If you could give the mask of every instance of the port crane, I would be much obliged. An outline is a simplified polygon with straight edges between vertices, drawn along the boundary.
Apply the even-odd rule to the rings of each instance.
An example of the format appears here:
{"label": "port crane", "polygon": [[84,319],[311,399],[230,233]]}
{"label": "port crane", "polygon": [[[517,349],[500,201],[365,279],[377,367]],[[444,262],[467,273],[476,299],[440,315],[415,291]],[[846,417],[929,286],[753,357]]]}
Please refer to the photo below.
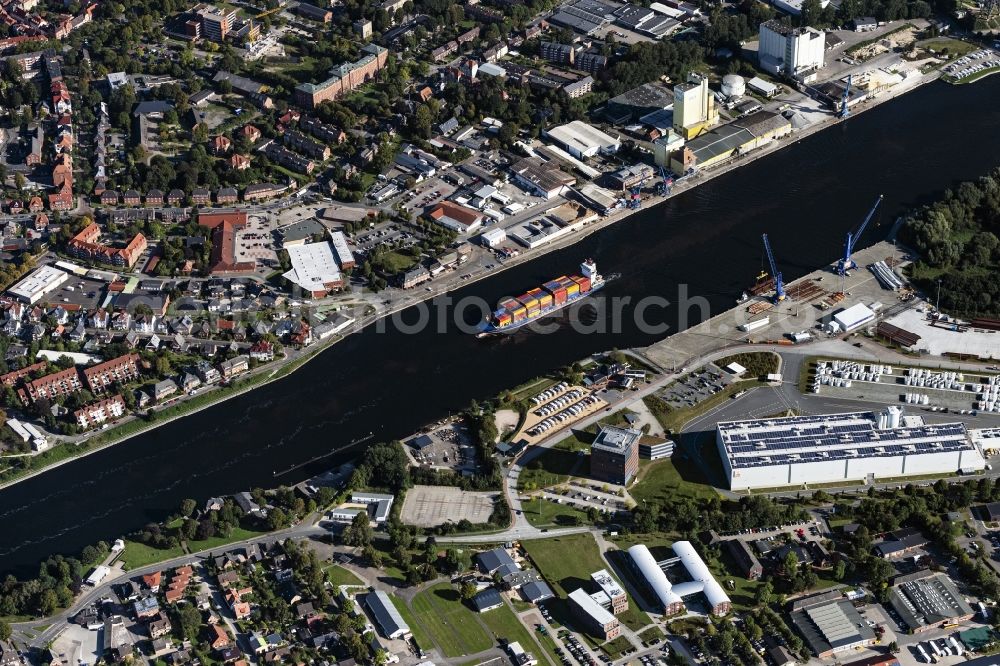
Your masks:
{"label": "port crane", "polygon": [[673,181],[671,177],[667,176],[666,172],[663,166],[660,166],[659,170],[660,174],[660,181],[657,186],[657,194],[660,196],[664,196],[669,195]]}
{"label": "port crane", "polygon": [[637,186],[630,190],[629,196],[627,200],[627,207],[634,210],[640,208],[641,204],[641,187]]}
{"label": "port crane", "polygon": [[839,275],[844,276],[850,270],[857,268],[857,264],[853,260],[852,256],[854,245],[864,232],[881,202],[885,196],[880,194],[867,216],[859,226],[853,231],[849,231],[846,238],[844,249],[844,256],[838,263],[837,271]]}
{"label": "port crane", "polygon": [[840,111],[839,112],[839,118],[845,119],[849,117],[850,113],[848,103],[853,80],[853,74],[848,76],[848,77],[842,98]]}
{"label": "port crane", "polygon": [[775,282],[775,293],[774,300],[776,303],[784,300],[786,296],[782,274],[778,271],[774,257],[769,243],[767,234],[765,232],[762,236],[764,246],[772,275]]}

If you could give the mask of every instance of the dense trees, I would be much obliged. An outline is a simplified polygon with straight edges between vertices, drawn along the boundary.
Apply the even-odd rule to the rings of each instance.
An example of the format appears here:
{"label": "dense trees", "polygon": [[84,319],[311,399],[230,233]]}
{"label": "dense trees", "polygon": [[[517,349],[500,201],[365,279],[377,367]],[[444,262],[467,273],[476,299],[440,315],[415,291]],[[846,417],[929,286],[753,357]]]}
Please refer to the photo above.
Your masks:
{"label": "dense trees", "polygon": [[947,555],[953,557],[963,579],[969,582],[980,596],[995,598],[1000,594],[1000,582],[990,570],[968,554],[956,541],[959,530],[958,526],[941,518],[942,514],[967,508],[974,503],[1000,500],[1000,487],[987,478],[948,484],[941,479],[928,489],[909,485],[899,490],[872,492],[855,505],[840,501],[835,504],[837,514],[852,519],[861,526],[847,541],[847,569],[853,566],[878,597],[887,594],[886,580],[892,575],[892,568],[886,566],[886,561],[871,554],[872,535],[906,526],[918,527]]}
{"label": "dense trees", "polygon": [[701,62],[704,52],[703,47],[692,41],[659,41],[650,43],[645,42],[634,44],[624,56],[602,73],[601,78],[611,95],[617,95],[644,83],[655,80],[664,75],[675,81],[682,81],[690,71]]}
{"label": "dense trees", "polygon": [[909,215],[902,230],[904,241],[913,246],[921,256],[914,266],[912,278],[928,293],[937,294],[936,280],[941,279],[941,309],[967,316],[1000,316],[1000,282],[995,279],[1000,266],[1000,192],[1000,168],[975,182],[965,182],[954,190],[948,190],[939,201],[916,210]]}
{"label": "dense trees", "polygon": [[782,505],[763,496],[744,497],[737,501],[722,502],[719,498],[700,500],[679,496],[671,500],[669,505],[657,500],[648,501],[633,510],[633,529],[641,534],[656,531],[678,531],[685,535],[693,535],[703,530],[737,531],[743,529],[791,523],[803,518],[803,509],[794,505]]}
{"label": "dense trees", "polygon": [[357,466],[352,476],[350,485],[355,488],[376,487],[397,491],[404,489],[410,484],[408,460],[400,442],[393,442],[377,444],[368,448],[361,461]]}
{"label": "dense trees", "polygon": [[52,556],[40,565],[39,572],[36,578],[21,581],[9,574],[0,584],[0,616],[31,615],[47,615],[62,607],[68,606],[74,595],[80,591],[82,583],[90,568],[100,562],[109,552],[108,545],[102,541],[95,545],[84,550],[80,558],[66,557],[60,555]]}

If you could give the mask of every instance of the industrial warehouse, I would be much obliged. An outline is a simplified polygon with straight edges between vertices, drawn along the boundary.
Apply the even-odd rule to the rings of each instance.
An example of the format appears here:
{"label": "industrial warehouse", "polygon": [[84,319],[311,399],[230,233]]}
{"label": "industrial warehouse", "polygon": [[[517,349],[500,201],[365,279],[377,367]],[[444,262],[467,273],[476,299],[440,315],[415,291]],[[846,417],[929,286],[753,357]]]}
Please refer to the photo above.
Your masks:
{"label": "industrial warehouse", "polygon": [[[703,595],[713,616],[724,616],[731,611],[731,600],[717,581],[691,543],[687,541],[677,541],[672,546],[675,557],[658,563],[646,545],[640,544],[631,547],[628,551],[634,567],[654,595],[665,615],[672,615],[686,611],[687,606],[683,599],[697,595]],[[677,563],[681,563],[691,580],[672,585],[664,571]]]}
{"label": "industrial warehouse", "polygon": [[862,479],[977,471],[985,468],[985,460],[981,450],[971,439],[963,423],[925,425],[919,417],[904,417],[899,407],[891,406],[879,413],[864,412],[723,422],[717,425],[717,444],[730,489],[738,490]]}

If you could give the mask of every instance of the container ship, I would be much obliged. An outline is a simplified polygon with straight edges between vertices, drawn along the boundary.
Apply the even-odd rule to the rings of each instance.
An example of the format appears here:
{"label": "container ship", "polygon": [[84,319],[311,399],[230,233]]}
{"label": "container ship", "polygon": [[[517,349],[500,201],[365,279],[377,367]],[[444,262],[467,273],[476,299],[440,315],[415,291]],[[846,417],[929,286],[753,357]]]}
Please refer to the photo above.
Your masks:
{"label": "container ship", "polygon": [[483,325],[479,336],[512,332],[533,321],[562,309],[582,298],[603,288],[606,282],[604,277],[597,272],[597,264],[589,258],[580,265],[581,275],[562,276],[533,289],[515,298],[505,298],[498,303],[497,308]]}

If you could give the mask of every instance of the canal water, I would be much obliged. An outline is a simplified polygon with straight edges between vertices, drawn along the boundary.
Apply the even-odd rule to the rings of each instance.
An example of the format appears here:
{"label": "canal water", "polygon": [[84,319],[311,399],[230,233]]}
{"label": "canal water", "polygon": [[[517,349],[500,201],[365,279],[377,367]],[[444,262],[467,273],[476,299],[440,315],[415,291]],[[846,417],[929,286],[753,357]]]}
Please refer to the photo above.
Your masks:
{"label": "canal water", "polygon": [[[649,344],[663,337],[638,328],[626,307],[621,331],[582,333],[566,328],[548,336],[525,331],[502,339],[482,340],[454,329],[439,333],[434,327],[416,334],[368,329],[336,345],[287,378],[0,491],[0,572],[28,575],[51,553],[73,553],[100,539],[109,540],[165,516],[189,496],[200,502],[211,496],[299,481],[340,462],[357,452],[344,450],[311,464],[301,464],[374,433],[370,442],[397,438],[480,399],[601,350]],[[576,271],[581,258],[594,257],[602,272],[621,274],[604,289],[604,297],[661,297],[677,303],[680,285],[709,300],[712,314],[727,309],[763,267],[760,233],[767,232],[787,282],[838,258],[846,231],[861,222],[879,192],[886,197],[862,245],[883,236],[900,213],[962,180],[978,177],[1000,164],[1000,77],[991,77],[970,86],[931,84],[711,181],[591,235],[579,243],[464,288],[453,296],[478,296],[493,304],[501,296],[519,293],[553,277]],[[647,309],[647,321],[678,327],[678,307]],[[299,465],[294,471],[278,476],[274,473]]]}

